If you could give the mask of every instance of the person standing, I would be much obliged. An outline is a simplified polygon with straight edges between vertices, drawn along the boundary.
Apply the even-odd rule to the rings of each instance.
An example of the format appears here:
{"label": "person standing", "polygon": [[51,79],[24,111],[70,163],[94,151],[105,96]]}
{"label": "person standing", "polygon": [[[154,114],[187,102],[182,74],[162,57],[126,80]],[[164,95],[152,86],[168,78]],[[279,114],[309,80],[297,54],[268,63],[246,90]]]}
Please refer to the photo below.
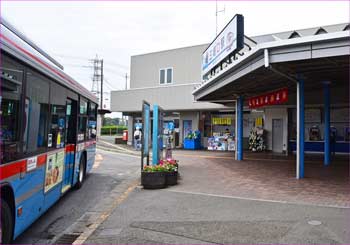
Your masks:
{"label": "person standing", "polygon": [[141,148],[141,141],[142,133],[139,127],[136,127],[136,129],[134,133],[134,139],[135,149],[138,150]]}

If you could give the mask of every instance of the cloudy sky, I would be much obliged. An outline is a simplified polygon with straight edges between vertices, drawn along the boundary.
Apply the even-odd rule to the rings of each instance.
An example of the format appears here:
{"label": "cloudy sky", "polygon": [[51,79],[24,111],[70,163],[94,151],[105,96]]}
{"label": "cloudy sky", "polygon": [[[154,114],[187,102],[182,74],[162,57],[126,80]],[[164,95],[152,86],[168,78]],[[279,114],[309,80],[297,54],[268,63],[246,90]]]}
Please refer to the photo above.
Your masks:
{"label": "cloudy sky", "polygon": [[[1,15],[29,37],[55,58],[63,64],[65,71],[86,87],[91,90],[92,69],[88,61],[96,56],[104,59],[106,83],[105,91],[125,89],[125,74],[129,74],[131,55],[139,54],[211,42],[216,33],[216,1],[179,2],[171,1],[164,2],[158,1],[154,2],[138,1],[127,2],[115,1],[104,2],[98,1],[79,1],[75,2],[63,1],[25,1],[1,1]],[[349,22],[349,1],[293,1],[289,2],[283,1],[218,1],[218,10],[225,10],[218,14],[218,31],[222,29],[236,13],[243,14],[245,22],[245,35],[250,36],[331,24]]]}

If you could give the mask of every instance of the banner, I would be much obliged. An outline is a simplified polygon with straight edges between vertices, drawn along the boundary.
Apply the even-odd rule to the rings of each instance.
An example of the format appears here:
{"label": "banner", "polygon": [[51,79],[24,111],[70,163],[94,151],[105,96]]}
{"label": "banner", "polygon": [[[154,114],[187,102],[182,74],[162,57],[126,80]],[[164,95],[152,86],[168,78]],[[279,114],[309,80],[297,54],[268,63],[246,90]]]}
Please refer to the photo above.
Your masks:
{"label": "banner", "polygon": [[212,120],[212,124],[215,125],[231,125],[232,123],[232,119],[228,117],[229,118],[225,118],[213,117]]}
{"label": "banner", "polygon": [[258,96],[252,97],[248,99],[249,108],[254,109],[252,108],[257,108],[270,105],[276,105],[284,103],[288,101],[288,88],[284,88],[270,93]]}

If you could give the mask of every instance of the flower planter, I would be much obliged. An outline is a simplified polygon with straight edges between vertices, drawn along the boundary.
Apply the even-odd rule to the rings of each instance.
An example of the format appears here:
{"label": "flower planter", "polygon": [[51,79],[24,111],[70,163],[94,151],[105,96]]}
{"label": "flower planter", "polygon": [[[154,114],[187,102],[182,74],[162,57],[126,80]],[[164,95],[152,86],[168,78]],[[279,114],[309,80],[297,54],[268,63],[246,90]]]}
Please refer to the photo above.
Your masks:
{"label": "flower planter", "polygon": [[158,189],[165,188],[166,186],[166,172],[146,172],[142,171],[141,174],[141,184],[143,185],[144,189]]}
{"label": "flower planter", "polygon": [[178,177],[178,173],[177,171],[173,171],[171,172],[167,172],[166,175],[166,184],[169,185],[176,185],[177,183]]}

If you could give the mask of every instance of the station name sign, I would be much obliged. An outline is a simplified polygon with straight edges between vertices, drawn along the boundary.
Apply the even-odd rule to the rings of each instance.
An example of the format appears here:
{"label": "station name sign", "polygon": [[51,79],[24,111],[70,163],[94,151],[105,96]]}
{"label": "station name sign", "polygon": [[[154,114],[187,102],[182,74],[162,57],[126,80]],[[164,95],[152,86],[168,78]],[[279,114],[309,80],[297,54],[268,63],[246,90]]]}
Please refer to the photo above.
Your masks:
{"label": "station name sign", "polygon": [[202,75],[204,75],[210,71],[214,67],[234,52],[242,49],[244,45],[244,23],[242,15],[236,14],[231,20],[219,34],[204,52],[202,56]]}
{"label": "station name sign", "polygon": [[262,95],[249,98],[248,101],[249,108],[254,109],[252,108],[257,108],[269,105],[276,105],[284,103],[288,101],[288,88],[283,88],[276,91]]}

